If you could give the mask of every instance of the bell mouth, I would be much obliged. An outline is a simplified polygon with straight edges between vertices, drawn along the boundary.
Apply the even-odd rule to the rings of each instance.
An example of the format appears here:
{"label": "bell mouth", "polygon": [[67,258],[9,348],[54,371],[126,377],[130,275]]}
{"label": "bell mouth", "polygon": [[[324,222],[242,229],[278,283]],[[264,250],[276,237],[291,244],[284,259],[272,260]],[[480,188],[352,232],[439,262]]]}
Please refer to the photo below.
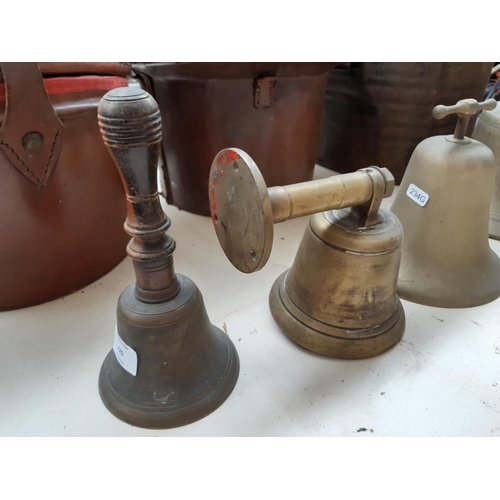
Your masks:
{"label": "bell mouth", "polygon": [[271,290],[269,300],[270,309],[274,319],[285,335],[301,346],[313,352],[330,357],[340,359],[364,359],[380,355],[392,348],[400,341],[404,333],[405,321],[404,310],[399,298],[394,312],[391,317],[382,323],[369,328],[343,328],[338,325],[329,325],[310,316],[293,304],[286,291],[285,281],[288,270],[278,277]]}
{"label": "bell mouth", "polygon": [[190,279],[177,273],[181,289],[176,297],[162,304],[150,304],[140,301],[134,294],[135,283],[128,286],[120,297],[117,309],[117,327],[121,340],[136,353],[136,374],[132,374],[118,361],[113,348],[103,362],[99,377],[99,392],[104,405],[115,417],[134,426],[153,429],[167,429],[187,425],[207,416],[221,406],[231,394],[237,382],[240,364],[237,350],[228,335],[210,323],[200,291]]}
{"label": "bell mouth", "polygon": [[205,417],[219,408],[231,394],[236,384],[239,373],[239,359],[236,349],[225,333],[213,326],[213,335],[217,337],[224,352],[224,362],[220,367],[219,373],[214,379],[214,383],[204,391],[198,394],[193,391],[195,396],[181,400],[165,401],[160,398],[156,400],[145,400],[141,398],[128,397],[116,383],[112,375],[118,368],[114,352],[110,351],[102,366],[99,378],[99,391],[101,399],[108,410],[117,418],[134,426],[151,429],[169,429],[191,424]]}

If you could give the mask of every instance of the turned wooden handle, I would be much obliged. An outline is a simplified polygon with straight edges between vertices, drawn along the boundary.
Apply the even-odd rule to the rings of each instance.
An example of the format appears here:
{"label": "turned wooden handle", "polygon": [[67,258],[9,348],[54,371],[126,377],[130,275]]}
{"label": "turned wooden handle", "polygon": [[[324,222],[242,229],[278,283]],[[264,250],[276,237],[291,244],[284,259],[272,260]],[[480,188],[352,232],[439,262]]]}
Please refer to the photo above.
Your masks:
{"label": "turned wooden handle", "polygon": [[174,271],[172,254],[175,248],[175,242],[166,232],[171,222],[162,209],[158,195],[157,174],[162,135],[161,118],[158,106],[153,97],[142,89],[125,87],[112,90],[103,97],[98,108],[98,119],[102,137],[118,168],[125,188],[128,208],[127,218],[124,226],[126,231],[132,238],[127,248],[127,253],[133,258],[136,275],[135,295],[141,301],[153,303],[169,301],[179,292],[180,286]]}
{"label": "turned wooden handle", "polygon": [[157,170],[162,136],[160,112],[157,103],[151,95],[139,88],[124,87],[112,90],[103,97],[98,108],[98,119],[103,140],[114,159],[120,173],[127,196],[128,212],[125,229],[130,235],[143,240],[156,237],[170,227],[170,222],[161,207],[158,195]]}

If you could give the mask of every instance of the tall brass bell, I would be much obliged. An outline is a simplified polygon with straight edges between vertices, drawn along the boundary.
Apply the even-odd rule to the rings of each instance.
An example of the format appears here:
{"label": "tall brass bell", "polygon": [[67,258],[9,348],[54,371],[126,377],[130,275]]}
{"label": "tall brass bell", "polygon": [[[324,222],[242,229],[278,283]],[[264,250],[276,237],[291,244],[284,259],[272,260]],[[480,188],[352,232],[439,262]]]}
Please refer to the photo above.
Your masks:
{"label": "tall brass bell", "polygon": [[133,425],[149,428],[171,428],[191,423],[209,414],[219,407],[232,392],[239,374],[239,360],[235,347],[227,335],[210,323],[199,288],[188,278],[175,273],[173,263],[174,240],[166,234],[171,222],[161,208],[157,190],[157,167],[159,158],[161,135],[161,120],[157,102],[143,89],[119,88],[106,93],[98,106],[99,122],[104,141],[115,161],[123,181],[128,203],[128,212],[124,230],[133,238],[126,249],[135,267],[136,280],[123,291],[118,300],[115,345],[104,361],[99,378],[99,392],[106,407],[117,417]]}
{"label": "tall brass bell", "polygon": [[489,233],[490,238],[500,240],[500,107],[497,107],[490,111],[486,110],[482,111],[478,119],[474,132],[474,138],[489,147],[494,154],[496,163],[496,171],[495,186],[490,208]]}
{"label": "tall brass bell", "polygon": [[302,240],[292,267],[278,278],[271,291],[269,302],[274,319],[288,337],[309,350],[335,358],[355,359],[371,357],[385,352],[399,341],[404,331],[404,312],[396,292],[403,229],[395,215],[379,208],[383,198],[390,196],[394,187],[394,179],[387,169],[371,167],[349,174],[282,187],[267,188],[258,168],[246,153],[238,149],[227,149],[220,152],[213,161],[209,181],[209,194],[214,228],[224,252],[233,265],[242,272],[251,273],[264,267],[271,252],[273,237],[273,224],[294,218],[313,214]]}
{"label": "tall brass bell", "polygon": [[469,118],[481,109],[492,110],[497,104],[493,99],[480,103],[472,99],[465,99],[450,107],[436,106],[433,110],[433,115],[437,120],[454,113],[459,115],[454,135],[430,137],[420,143],[414,151],[391,209],[401,221],[404,231],[402,258],[398,283],[398,293],[402,298],[425,305],[452,308],[476,306],[492,301],[500,295],[500,259],[490,248],[488,238],[488,226],[490,206],[495,179],[495,165],[493,153],[482,143],[464,136]]}

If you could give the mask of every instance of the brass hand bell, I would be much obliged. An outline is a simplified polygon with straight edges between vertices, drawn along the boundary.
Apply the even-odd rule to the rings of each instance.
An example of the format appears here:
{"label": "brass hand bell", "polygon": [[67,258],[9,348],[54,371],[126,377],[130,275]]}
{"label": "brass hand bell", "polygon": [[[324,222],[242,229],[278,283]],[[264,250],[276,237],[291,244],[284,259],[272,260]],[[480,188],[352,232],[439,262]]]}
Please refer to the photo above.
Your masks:
{"label": "brass hand bell", "polygon": [[496,167],[495,185],[490,208],[489,233],[490,238],[500,240],[500,107],[498,106],[491,110],[483,110],[479,116],[473,135],[475,139],[484,144],[491,149],[495,157]]}
{"label": "brass hand bell", "polygon": [[157,103],[148,93],[138,88],[118,88],[107,93],[99,104],[98,117],[103,139],[115,161],[125,188],[128,205],[128,212],[125,229],[132,239],[126,249],[134,264],[136,280],[122,292],[117,305],[117,327],[114,347],[104,361],[99,378],[99,392],[106,407],[117,417],[133,425],[149,428],[168,428],[189,424],[211,413],[225,401],[235,386],[239,372],[239,361],[236,349],[227,335],[210,323],[200,291],[190,279],[174,272],[173,260],[174,240],[166,234],[171,222],[161,208],[157,190],[157,167],[159,158],[161,137],[161,119]]}
{"label": "brass hand bell", "polygon": [[219,241],[227,257],[236,268],[245,273],[252,273],[264,267],[271,252],[273,237],[273,224],[297,217],[315,214],[310,220],[291,268],[277,279],[271,291],[269,302],[274,319],[288,337],[309,350],[335,358],[358,359],[379,355],[395,345],[403,335],[405,320],[403,308],[396,294],[402,236],[402,226],[393,214],[380,208],[381,201],[393,193],[394,179],[386,168],[371,167],[352,173],[288,186],[267,188],[258,167],[246,153],[236,148],[222,150],[213,161],[209,181],[209,194],[212,218]]}
{"label": "brass hand bell", "polygon": [[497,104],[493,99],[480,103],[472,99],[465,99],[450,107],[436,105],[432,114],[437,120],[454,113],[459,115],[454,135],[430,137],[421,142],[412,154],[400,187],[390,210],[400,219],[404,229],[404,238],[398,288],[398,293],[402,298],[425,305],[449,308],[459,308],[481,305],[496,299],[500,294],[500,258],[489,248],[488,229],[489,214],[495,178],[495,163],[492,151],[482,143],[464,136],[469,119],[481,109],[492,110]]}

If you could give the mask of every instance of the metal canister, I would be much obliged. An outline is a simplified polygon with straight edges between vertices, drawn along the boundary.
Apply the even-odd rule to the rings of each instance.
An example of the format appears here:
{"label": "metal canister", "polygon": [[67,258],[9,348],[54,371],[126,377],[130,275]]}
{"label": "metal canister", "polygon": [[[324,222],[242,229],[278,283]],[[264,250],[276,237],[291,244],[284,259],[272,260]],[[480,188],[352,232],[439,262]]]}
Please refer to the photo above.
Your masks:
{"label": "metal canister", "polygon": [[[431,110],[438,104],[450,105],[465,97],[482,100],[493,63],[433,63],[413,62],[409,63],[353,63],[333,69],[328,76],[323,120],[318,152],[318,163],[332,169],[343,172],[355,171],[361,165],[375,165],[388,168],[399,184],[415,147],[428,136],[452,134],[455,123],[450,117],[438,122],[432,119]],[[469,136],[473,129],[473,122],[467,132]]]}

